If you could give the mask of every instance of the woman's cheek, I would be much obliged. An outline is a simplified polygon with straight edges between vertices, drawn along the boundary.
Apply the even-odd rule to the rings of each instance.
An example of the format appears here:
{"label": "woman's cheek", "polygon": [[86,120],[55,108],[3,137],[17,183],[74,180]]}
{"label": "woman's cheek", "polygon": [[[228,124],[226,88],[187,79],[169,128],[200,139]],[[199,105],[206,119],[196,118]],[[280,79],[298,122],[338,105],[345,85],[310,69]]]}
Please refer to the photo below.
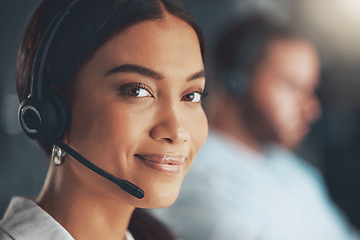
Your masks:
{"label": "woman's cheek", "polygon": [[201,147],[204,143],[207,137],[208,133],[208,123],[206,115],[203,109],[201,108],[198,113],[196,118],[196,121],[193,121],[192,126],[192,134],[195,144],[195,149],[196,153],[195,154],[199,151]]}

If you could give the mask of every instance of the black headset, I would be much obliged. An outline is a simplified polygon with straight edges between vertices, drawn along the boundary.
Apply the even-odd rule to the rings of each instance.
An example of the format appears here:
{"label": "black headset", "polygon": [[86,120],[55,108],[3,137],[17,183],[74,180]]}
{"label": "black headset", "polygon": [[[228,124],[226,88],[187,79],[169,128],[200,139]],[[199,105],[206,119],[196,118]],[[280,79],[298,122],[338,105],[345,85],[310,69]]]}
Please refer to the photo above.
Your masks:
{"label": "black headset", "polygon": [[20,104],[19,111],[19,118],[21,126],[29,137],[36,140],[48,142],[50,136],[60,138],[68,128],[70,120],[70,109],[67,103],[63,97],[48,86],[44,86],[45,67],[50,47],[57,32],[69,13],[79,0],[75,0],[69,5],[58,13],[50,23],[40,41],[34,57],[30,77],[30,81],[31,83],[29,96]]}
{"label": "black headset", "polygon": [[49,52],[50,47],[59,28],[73,8],[81,0],[75,0],[58,13],[51,22],[45,32],[40,41],[34,57],[30,77],[31,84],[29,96],[25,100],[21,102],[18,113],[20,124],[26,135],[33,139],[45,142],[50,142],[58,146],[78,161],[93,171],[114,183],[130,194],[140,199],[144,196],[143,190],[127,180],[120,179],[114,176],[90,162],[60,139],[69,127],[70,119],[70,107],[62,96],[49,86],[44,86],[45,67]]}
{"label": "black headset", "polygon": [[230,65],[221,70],[217,73],[217,77],[224,83],[225,90],[233,95],[240,97],[245,95],[249,90],[251,83],[251,71],[254,65],[260,56],[269,37],[270,31],[269,27],[265,25],[255,23],[255,25],[247,27],[243,32],[239,39],[236,39],[235,45],[229,46],[235,48],[231,50],[235,56],[233,60]]}

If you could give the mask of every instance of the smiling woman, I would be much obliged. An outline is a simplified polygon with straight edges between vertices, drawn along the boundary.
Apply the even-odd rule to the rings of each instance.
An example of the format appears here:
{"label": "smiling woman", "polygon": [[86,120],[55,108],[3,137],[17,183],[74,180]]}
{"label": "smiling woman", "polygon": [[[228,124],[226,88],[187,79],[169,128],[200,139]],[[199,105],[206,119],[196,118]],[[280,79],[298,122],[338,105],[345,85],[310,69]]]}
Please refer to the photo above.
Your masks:
{"label": "smiling woman", "polygon": [[17,87],[21,103],[20,114],[21,124],[28,135],[38,141],[48,155],[53,151],[46,181],[40,194],[35,200],[14,197],[4,218],[0,223],[0,239],[59,239],[158,239],[172,239],[171,233],[162,224],[137,208],[158,208],[170,206],[177,198],[182,181],[207,135],[207,120],[201,105],[205,84],[205,74],[203,64],[204,43],[200,28],[176,0],[136,0],[131,1],[113,0],[45,0],[36,11],[29,24],[19,51],[17,71]]}

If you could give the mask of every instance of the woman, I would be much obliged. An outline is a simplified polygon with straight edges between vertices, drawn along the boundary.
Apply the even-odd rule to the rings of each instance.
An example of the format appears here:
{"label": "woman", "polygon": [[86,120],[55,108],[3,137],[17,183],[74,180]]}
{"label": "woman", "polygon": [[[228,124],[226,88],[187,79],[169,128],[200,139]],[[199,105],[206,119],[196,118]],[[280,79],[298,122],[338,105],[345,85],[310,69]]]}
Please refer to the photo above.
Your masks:
{"label": "woman", "polygon": [[[21,102],[20,119],[23,127],[31,138],[31,131],[46,132],[46,137],[38,137],[40,145],[49,156],[53,148],[52,160],[43,189],[35,201],[22,198],[13,199],[0,225],[0,239],[133,239],[172,239],[171,233],[158,222],[137,208],[157,208],[170,206],[177,197],[181,183],[195,156],[207,136],[207,121],[201,105],[205,82],[203,64],[203,38],[198,26],[178,2],[171,0],[45,0],[36,11],[27,28],[19,51],[17,69],[17,88]],[[63,97],[71,112],[69,119],[57,117],[58,124],[63,122],[63,130],[50,133],[41,128],[45,117],[40,115],[26,98],[34,99],[36,90],[44,95],[38,99],[47,98],[54,104],[55,94]],[[146,195],[137,197],[125,187],[120,188],[114,183],[85,167],[86,163],[65,146],[69,146],[91,162],[116,178],[125,179],[128,185],[139,187]],[[36,52],[44,33],[55,20],[55,30],[42,65],[33,64],[40,54]],[[43,71],[42,80],[36,80],[36,71]],[[64,123],[69,120],[69,127]],[[62,22],[57,27],[56,22]]]}

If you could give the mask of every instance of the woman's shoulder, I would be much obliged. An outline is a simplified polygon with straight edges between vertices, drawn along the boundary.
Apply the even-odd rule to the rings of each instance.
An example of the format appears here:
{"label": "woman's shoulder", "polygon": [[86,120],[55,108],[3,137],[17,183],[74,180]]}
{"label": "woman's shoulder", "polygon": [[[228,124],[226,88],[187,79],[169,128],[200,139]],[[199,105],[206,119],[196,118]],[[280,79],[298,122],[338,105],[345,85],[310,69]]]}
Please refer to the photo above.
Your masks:
{"label": "woman's shoulder", "polygon": [[44,239],[63,240],[73,240],[70,234],[54,219],[47,213],[42,209],[32,200],[20,197],[12,198],[3,218],[0,222],[0,240],[11,239],[21,240],[24,239],[36,239],[40,240]]}

